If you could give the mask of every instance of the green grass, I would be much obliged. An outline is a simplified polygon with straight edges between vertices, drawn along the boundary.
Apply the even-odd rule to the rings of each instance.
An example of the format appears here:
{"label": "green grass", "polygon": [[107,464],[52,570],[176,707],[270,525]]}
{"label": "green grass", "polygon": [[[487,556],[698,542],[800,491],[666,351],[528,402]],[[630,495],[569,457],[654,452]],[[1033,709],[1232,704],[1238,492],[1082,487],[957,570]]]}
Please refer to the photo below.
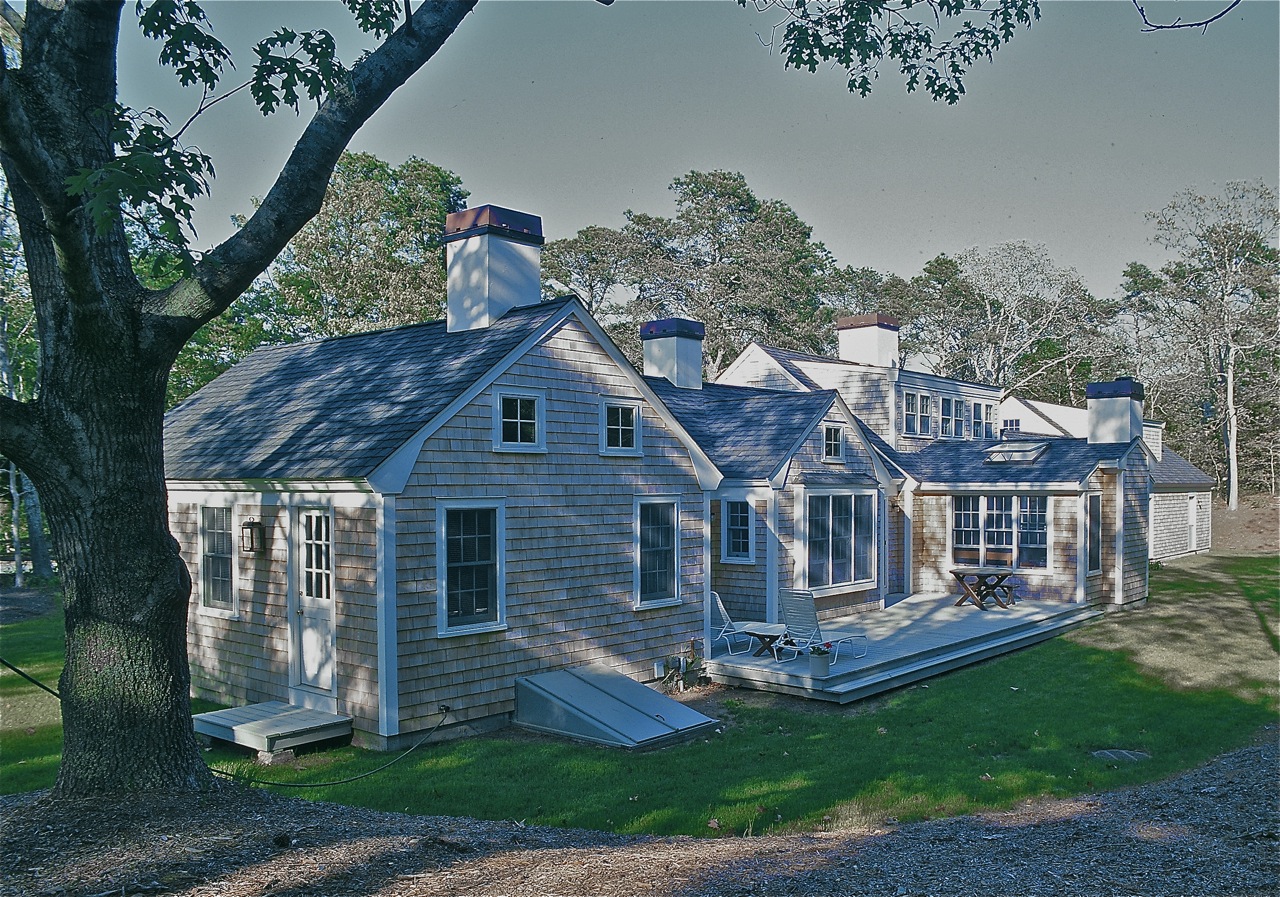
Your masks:
{"label": "green grass", "polygon": [[[730,702],[723,734],[643,755],[512,734],[427,745],[379,776],[337,787],[290,789],[292,794],[382,809],[423,814],[463,815],[624,832],[707,835],[809,830],[896,818],[905,821],[1009,806],[1035,795],[1065,796],[1163,778],[1245,743],[1277,717],[1277,559],[1232,557],[1168,566],[1153,576],[1150,608],[1113,616],[1074,634],[848,708],[818,705],[795,711],[754,701]],[[384,764],[389,756],[343,747],[302,755],[294,767],[252,767],[235,748],[218,748],[207,755],[214,767],[259,778],[300,783],[338,780]],[[0,792],[45,787],[55,773],[57,742],[24,752],[29,775],[11,783],[11,729],[0,730]],[[1113,764],[1090,756],[1099,747],[1145,750],[1153,759],[1139,764]],[[0,648],[10,657],[10,631],[32,623],[0,629]],[[0,678],[0,695],[12,685]]]}

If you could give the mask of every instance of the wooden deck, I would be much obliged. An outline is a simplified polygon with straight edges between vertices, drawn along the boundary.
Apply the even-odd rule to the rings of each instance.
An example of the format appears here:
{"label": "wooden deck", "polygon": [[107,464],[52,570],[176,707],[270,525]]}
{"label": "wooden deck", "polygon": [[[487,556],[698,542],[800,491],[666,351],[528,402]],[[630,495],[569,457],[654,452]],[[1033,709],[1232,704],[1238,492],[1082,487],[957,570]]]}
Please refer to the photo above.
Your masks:
{"label": "wooden deck", "polygon": [[352,730],[351,717],[327,713],[274,701],[193,715],[194,730],[199,734],[227,741],[268,753],[272,753],[351,734]]}
{"label": "wooden deck", "polygon": [[753,657],[755,646],[742,653],[729,655],[722,640],[716,643],[706,666],[711,679],[717,683],[841,703],[847,703],[1043,641],[1103,616],[1103,610],[1085,605],[1026,600],[1004,610],[993,605],[986,612],[971,605],[954,607],[955,595],[914,595],[885,609],[824,622],[824,628],[863,631],[868,637],[868,651],[865,657],[853,659],[853,651],[842,650],[828,677],[817,679],[810,676],[807,657],[779,662],[769,656]]}

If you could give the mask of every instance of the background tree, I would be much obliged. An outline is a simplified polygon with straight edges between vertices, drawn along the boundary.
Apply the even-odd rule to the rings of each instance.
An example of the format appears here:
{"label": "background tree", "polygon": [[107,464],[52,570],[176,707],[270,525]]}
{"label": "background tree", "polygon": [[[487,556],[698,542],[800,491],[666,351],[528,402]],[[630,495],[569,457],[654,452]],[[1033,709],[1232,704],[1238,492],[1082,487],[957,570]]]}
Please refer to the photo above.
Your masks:
{"label": "background tree", "polygon": [[587,226],[571,238],[546,242],[542,255],[543,294],[551,298],[569,291],[579,298],[593,315],[606,317],[608,304],[619,299],[613,292],[626,282],[628,265],[635,247],[631,245],[628,233],[599,226]]}
{"label": "background tree", "polygon": [[1280,256],[1274,243],[1280,222],[1276,193],[1263,182],[1229,182],[1218,196],[1205,196],[1190,189],[1180,192],[1165,208],[1148,216],[1155,226],[1154,242],[1175,256],[1157,272],[1137,262],[1126,268],[1126,289],[1147,332],[1162,332],[1188,362],[1186,370],[1173,369],[1167,374],[1198,386],[1183,402],[1204,408],[1203,419],[1218,433],[1230,509],[1238,506],[1241,481],[1241,436],[1253,443],[1280,429],[1275,415],[1276,355],[1280,350]]}

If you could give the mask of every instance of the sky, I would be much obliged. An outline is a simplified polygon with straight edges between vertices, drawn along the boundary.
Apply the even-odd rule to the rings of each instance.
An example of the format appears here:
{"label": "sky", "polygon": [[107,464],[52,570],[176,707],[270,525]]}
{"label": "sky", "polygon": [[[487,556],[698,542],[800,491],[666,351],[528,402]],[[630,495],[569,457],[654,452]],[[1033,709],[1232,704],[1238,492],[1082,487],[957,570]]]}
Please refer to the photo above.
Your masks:
{"label": "sky", "polygon": [[[669,183],[690,170],[739,170],[759,197],[788,202],[841,263],[911,277],[934,256],[1018,239],[1046,245],[1056,265],[1075,268],[1094,293],[1114,296],[1128,261],[1162,262],[1146,213],[1161,208],[1184,188],[1212,194],[1229,180],[1264,180],[1275,188],[1280,167],[1280,1],[1248,0],[1210,28],[1148,33],[1128,0],[1041,0],[1042,18],[966,77],[967,95],[953,107],[904,90],[900,76],[887,65],[868,99],[848,93],[840,71],[795,72],[761,43],[781,15],[726,0],[618,0],[609,8],[587,0],[482,0],[443,47],[359,132],[350,147],[398,164],[413,154],[458,173],[473,205],[492,203],[540,215],[547,239],[569,237],[587,225],[622,226],[626,209],[665,216],[675,212]],[[213,196],[198,205],[196,245],[207,248],[230,233],[229,215],[252,212],[251,197],[264,195],[306,120],[289,112],[264,120],[242,95],[205,113],[189,132],[189,140],[214,157]],[[281,25],[334,30],[345,63],[373,42],[355,30],[340,5],[309,0],[205,0],[216,31],[248,73],[251,43]],[[186,119],[199,97],[180,91],[154,64],[158,47],[127,26],[121,45],[121,100],[136,107],[157,106],[176,122]],[[1227,3],[1144,2],[1154,21],[1201,19]]]}

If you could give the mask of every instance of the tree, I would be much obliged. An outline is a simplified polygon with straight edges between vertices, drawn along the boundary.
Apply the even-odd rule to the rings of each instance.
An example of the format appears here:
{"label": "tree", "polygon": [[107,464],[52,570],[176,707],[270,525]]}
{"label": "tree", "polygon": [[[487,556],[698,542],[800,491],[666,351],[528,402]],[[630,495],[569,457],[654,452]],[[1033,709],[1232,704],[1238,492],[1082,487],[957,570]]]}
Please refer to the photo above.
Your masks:
{"label": "tree", "polygon": [[[17,464],[41,492],[61,566],[66,610],[66,662],[60,685],[65,740],[57,794],[207,787],[210,781],[190,725],[185,625],[191,580],[168,530],[161,435],[167,376],[183,345],[204,325],[226,310],[319,209],[332,170],[355,132],[458,28],[476,0],[403,4],[393,0],[343,0],[377,46],[349,67],[341,64],[330,33],[280,28],[257,44],[251,77],[240,88],[223,89],[231,58],[196,0],[143,0],[135,6],[143,32],[160,43],[160,61],[201,94],[193,120],[245,86],[263,113],[317,103],[300,137],[259,207],[238,232],[202,256],[191,252],[185,242],[194,200],[208,191],[214,165],[207,155],[181,142],[187,124],[174,127],[158,110],[123,107],[117,94],[116,59],[124,0],[68,0],[27,3],[23,13],[1,0],[5,52],[0,64],[0,161],[11,188],[30,280],[39,348],[39,388],[29,399],[0,398],[0,453]],[[842,4],[795,3],[783,38],[790,64],[812,69],[826,58],[854,60],[871,73],[882,59],[900,60],[910,89],[919,84],[950,102],[959,94],[958,76],[1035,17],[1034,0],[995,0],[987,23],[975,26],[961,19],[979,5],[973,0],[937,0],[926,5],[934,20],[910,21],[895,3],[848,1]],[[169,241],[181,262],[181,277],[162,287],[149,286],[137,276],[123,219],[151,207],[159,219],[154,237]],[[933,51],[933,35],[959,19],[954,38]],[[864,93],[871,81],[851,79],[851,86]]]}
{"label": "tree", "polygon": [[1232,181],[1216,196],[1201,195],[1190,188],[1179,193],[1162,210],[1148,214],[1156,230],[1152,241],[1175,256],[1157,272],[1137,262],[1125,269],[1126,289],[1139,317],[1147,319],[1149,330],[1163,331],[1190,364],[1185,374],[1198,385],[1206,420],[1218,430],[1231,509],[1239,506],[1241,433],[1251,429],[1260,436],[1279,428],[1268,409],[1274,409],[1275,354],[1280,351],[1280,256],[1274,243],[1280,223],[1276,192],[1263,182]]}
{"label": "tree", "polygon": [[626,282],[628,263],[634,249],[627,233],[599,226],[588,226],[569,239],[550,241],[545,245],[542,257],[543,293],[549,296],[554,296],[566,290],[575,294],[594,315],[600,315],[604,311],[613,291]]}

